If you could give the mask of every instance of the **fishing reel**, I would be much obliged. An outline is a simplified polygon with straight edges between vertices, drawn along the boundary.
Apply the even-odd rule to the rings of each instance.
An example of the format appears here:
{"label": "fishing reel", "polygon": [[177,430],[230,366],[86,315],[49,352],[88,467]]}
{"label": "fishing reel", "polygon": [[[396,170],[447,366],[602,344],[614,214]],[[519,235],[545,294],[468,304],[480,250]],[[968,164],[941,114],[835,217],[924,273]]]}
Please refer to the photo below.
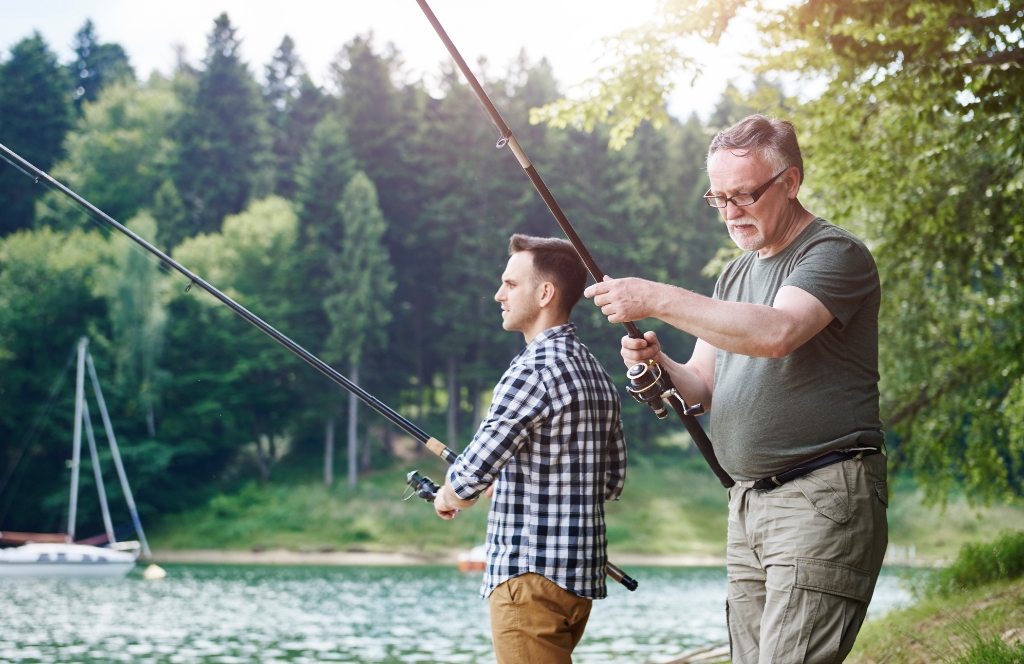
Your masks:
{"label": "fishing reel", "polygon": [[667,417],[668,413],[665,403],[666,399],[677,399],[682,407],[684,415],[698,415],[704,412],[703,406],[699,403],[688,407],[674,386],[668,374],[659,363],[652,361],[636,364],[628,370],[627,375],[629,382],[627,389],[634,399],[651,407],[659,420]]}
{"label": "fishing reel", "polygon": [[428,477],[419,473],[417,469],[407,473],[407,487],[402,497],[403,502],[415,496],[433,504],[436,495],[440,487],[436,484]]}

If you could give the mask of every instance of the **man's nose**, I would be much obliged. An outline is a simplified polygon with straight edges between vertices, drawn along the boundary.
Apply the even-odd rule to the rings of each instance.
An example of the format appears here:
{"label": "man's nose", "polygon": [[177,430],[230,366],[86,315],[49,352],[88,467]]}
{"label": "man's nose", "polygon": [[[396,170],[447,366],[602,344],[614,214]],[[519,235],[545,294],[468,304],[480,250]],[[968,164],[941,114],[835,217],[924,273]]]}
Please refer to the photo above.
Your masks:
{"label": "man's nose", "polygon": [[745,212],[742,207],[735,205],[734,201],[728,201],[726,207],[721,211],[726,221],[730,221],[744,216]]}

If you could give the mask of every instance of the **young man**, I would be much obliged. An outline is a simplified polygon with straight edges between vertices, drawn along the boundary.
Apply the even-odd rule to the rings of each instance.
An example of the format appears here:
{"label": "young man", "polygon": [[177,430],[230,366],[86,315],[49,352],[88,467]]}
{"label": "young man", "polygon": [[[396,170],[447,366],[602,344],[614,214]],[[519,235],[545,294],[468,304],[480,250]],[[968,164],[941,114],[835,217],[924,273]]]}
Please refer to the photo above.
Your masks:
{"label": "young man", "polygon": [[534,664],[571,662],[571,653],[584,632],[593,599],[605,598],[606,537],[603,502],[618,499],[625,480],[626,455],[616,388],[599,363],[577,339],[569,317],[586,284],[586,268],[568,241],[519,235],[511,236],[510,257],[495,298],[501,305],[504,330],[523,333],[527,346],[513,360],[494,392],[492,404],[473,441],[452,466],[433,505],[443,519],[453,519],[460,509],[470,508],[481,493],[493,491],[487,534],[487,564],[480,594],[489,600],[493,642],[498,664],[530,662]]}

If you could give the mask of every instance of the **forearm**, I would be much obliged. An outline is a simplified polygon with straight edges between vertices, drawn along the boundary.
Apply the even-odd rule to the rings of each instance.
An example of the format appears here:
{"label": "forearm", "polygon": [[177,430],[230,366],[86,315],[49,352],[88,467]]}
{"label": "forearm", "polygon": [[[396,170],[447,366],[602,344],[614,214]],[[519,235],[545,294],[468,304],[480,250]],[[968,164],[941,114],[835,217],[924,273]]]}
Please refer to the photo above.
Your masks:
{"label": "forearm", "polygon": [[705,410],[710,410],[712,402],[713,382],[714,375],[705,376],[695,361],[684,364],[678,363],[662,352],[659,361],[662,366],[669,374],[676,389],[688,405],[702,404]]}
{"label": "forearm", "polygon": [[[732,353],[760,357],[781,357],[792,351],[794,342],[798,335],[798,321],[790,314],[770,306],[717,300],[681,288],[658,283],[650,303],[650,315],[706,341],[712,346]],[[681,375],[683,382],[688,384],[689,380]],[[677,372],[672,371],[674,380]]]}

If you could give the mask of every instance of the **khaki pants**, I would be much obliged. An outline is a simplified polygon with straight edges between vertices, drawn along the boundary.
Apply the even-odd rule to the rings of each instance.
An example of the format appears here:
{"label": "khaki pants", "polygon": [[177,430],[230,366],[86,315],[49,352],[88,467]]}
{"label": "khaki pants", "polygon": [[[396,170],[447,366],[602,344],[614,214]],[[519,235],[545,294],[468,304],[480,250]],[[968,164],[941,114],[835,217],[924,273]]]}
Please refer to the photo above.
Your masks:
{"label": "khaki pants", "polygon": [[728,578],[727,616],[733,664],[827,664],[842,662],[848,654],[863,622],[888,542],[886,510],[888,500],[885,457],[879,454],[828,466],[769,491],[757,491],[739,482],[729,491],[729,522],[727,556]]}
{"label": "khaki pants", "polygon": [[571,662],[571,653],[582,637],[591,610],[592,600],[578,596],[560,587],[542,575],[527,573],[508,580],[493,590],[489,598],[490,618],[494,649],[498,664],[567,664]]}

